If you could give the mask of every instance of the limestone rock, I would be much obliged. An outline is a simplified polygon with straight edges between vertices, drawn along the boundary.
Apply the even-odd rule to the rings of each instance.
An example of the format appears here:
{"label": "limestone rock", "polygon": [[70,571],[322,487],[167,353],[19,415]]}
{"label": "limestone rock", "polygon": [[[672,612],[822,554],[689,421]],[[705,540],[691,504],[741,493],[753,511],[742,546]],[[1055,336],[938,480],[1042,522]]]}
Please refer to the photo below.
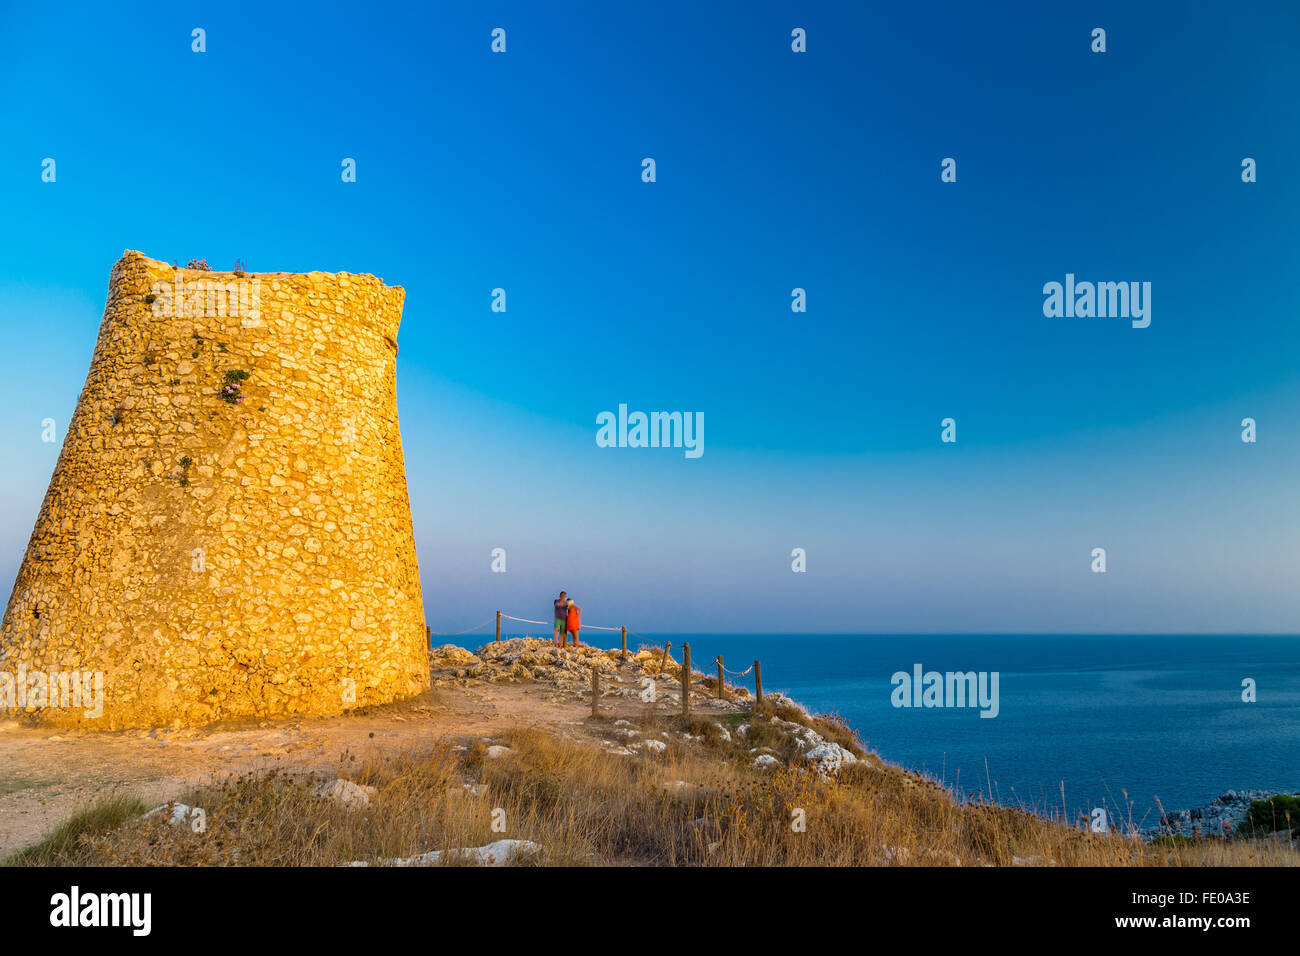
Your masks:
{"label": "limestone rock", "polygon": [[857,763],[859,758],[837,743],[829,742],[823,742],[816,745],[804,756],[813,763],[818,774],[824,777],[834,776],[844,767]]}
{"label": "limestone rock", "polygon": [[174,826],[190,826],[193,820],[202,813],[191,806],[178,802],[159,806],[150,810],[143,815],[145,819],[151,819],[164,813],[170,808],[170,813],[167,821]]}
{"label": "limestone rock", "polygon": [[[447,851],[432,851],[408,858],[385,859],[377,865],[396,866],[430,866],[439,864],[446,857],[452,862],[489,866],[503,866],[532,857],[543,849],[540,845],[528,840],[502,839],[478,848],[460,848]],[[364,862],[352,862],[344,866],[363,867],[371,865]]]}
{"label": "limestone rock", "polygon": [[348,810],[358,810],[367,808],[370,804],[370,798],[377,794],[377,789],[371,786],[359,785],[352,781],[340,778],[329,782],[320,784],[313,789],[313,795],[327,799]]}
{"label": "limestone rock", "polygon": [[431,670],[436,670],[468,667],[482,663],[480,658],[466,649],[453,644],[445,644],[430,650],[429,659]]}

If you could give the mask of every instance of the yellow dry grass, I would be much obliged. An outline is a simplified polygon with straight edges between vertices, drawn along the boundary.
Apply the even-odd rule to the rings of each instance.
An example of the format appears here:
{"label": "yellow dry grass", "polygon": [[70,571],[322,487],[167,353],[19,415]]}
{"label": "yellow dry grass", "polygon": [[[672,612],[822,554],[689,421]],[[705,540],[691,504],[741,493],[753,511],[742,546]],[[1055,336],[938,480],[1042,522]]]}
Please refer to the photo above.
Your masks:
{"label": "yellow dry grass", "polygon": [[[868,756],[833,779],[823,779],[802,764],[766,772],[750,767],[752,741],[726,740],[712,722],[674,725],[705,737],[701,742],[670,738],[663,754],[620,754],[599,743],[565,739],[537,729],[515,729],[500,739],[512,752],[492,760],[481,740],[460,748],[451,740],[423,754],[389,755],[360,763],[342,754],[340,776],[378,789],[368,808],[350,811],[312,794],[313,779],[281,772],[247,776],[192,792],[182,801],[205,811],[206,831],[168,824],[165,813],[64,839],[39,857],[43,864],[332,866],[353,861],[371,862],[510,839],[530,840],[542,846],[542,854],[516,862],[563,865],[761,866],[994,865],[1132,866],[1293,865],[1297,855],[1288,845],[1269,840],[1204,839],[1163,847],[1116,834],[1093,834],[1018,810],[980,804],[959,804],[941,787]],[[843,724],[823,718],[817,730],[828,738],[840,733],[863,753]],[[663,716],[646,718],[640,733],[649,734],[667,723]],[[18,865],[36,861],[18,855],[6,862]]]}

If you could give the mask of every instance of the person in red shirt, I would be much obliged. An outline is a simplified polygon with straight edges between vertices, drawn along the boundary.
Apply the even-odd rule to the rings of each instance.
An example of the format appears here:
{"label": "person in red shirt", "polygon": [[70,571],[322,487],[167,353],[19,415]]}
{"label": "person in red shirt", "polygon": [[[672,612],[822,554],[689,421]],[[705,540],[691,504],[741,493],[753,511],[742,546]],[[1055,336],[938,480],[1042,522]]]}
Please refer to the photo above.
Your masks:
{"label": "person in red shirt", "polygon": [[581,608],[570,598],[567,602],[566,631],[573,636],[575,648],[580,644],[579,636]]}

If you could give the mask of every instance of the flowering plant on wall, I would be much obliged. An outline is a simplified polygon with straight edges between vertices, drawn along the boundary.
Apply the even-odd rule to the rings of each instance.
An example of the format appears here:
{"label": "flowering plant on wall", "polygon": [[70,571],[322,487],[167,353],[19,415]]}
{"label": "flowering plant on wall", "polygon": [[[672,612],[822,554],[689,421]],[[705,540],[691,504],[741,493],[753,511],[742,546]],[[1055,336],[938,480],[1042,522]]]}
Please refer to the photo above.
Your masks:
{"label": "flowering plant on wall", "polygon": [[242,370],[228,370],[225,374],[223,383],[220,393],[220,397],[229,404],[240,404],[243,400],[241,385],[243,381],[249,379],[249,373]]}

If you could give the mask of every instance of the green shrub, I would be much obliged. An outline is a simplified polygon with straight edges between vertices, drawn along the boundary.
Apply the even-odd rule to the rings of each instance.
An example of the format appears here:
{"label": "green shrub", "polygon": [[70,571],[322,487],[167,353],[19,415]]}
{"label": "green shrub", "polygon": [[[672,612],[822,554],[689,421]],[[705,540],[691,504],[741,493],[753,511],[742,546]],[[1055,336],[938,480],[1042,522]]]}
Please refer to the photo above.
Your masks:
{"label": "green shrub", "polygon": [[1254,801],[1250,804],[1245,817],[1238,826],[1238,833],[1244,835],[1290,830],[1293,836],[1300,835],[1300,797],[1287,795],[1278,795],[1267,799]]}
{"label": "green shrub", "polygon": [[1191,846],[1196,843],[1195,838],[1182,834],[1165,834],[1153,837],[1150,842],[1150,846],[1157,847],[1174,848]]}

